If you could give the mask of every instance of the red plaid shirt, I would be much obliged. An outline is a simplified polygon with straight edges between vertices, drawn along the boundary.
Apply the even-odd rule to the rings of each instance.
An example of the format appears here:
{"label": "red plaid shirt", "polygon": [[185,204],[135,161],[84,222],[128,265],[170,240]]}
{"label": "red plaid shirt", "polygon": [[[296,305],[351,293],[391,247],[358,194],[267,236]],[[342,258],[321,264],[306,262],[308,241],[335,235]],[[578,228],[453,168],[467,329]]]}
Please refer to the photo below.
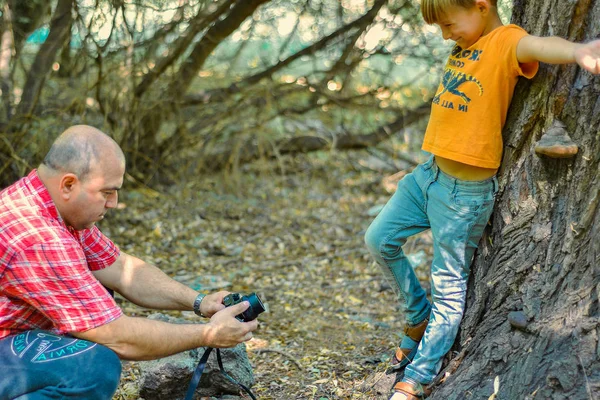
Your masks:
{"label": "red plaid shirt", "polygon": [[29,175],[0,192],[0,339],[14,333],[37,328],[50,330],[56,333],[81,332],[103,325],[120,317],[122,312],[108,292],[93,275],[90,271],[104,269],[114,263],[120,254],[119,249],[95,227],[81,231],[76,231],[66,226],[44,185],[34,169]]}

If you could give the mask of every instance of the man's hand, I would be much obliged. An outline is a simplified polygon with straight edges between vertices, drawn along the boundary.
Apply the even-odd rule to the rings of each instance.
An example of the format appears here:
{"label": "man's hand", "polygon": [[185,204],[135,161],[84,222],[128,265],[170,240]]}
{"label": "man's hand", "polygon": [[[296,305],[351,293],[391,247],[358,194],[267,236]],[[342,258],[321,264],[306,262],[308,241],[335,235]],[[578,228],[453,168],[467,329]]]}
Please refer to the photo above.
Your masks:
{"label": "man's hand", "polygon": [[202,315],[209,318],[213,316],[217,312],[226,308],[223,304],[223,298],[231,293],[227,291],[219,291],[219,292],[211,294],[205,296],[200,305],[200,311]]}
{"label": "man's hand", "polygon": [[[252,339],[252,332],[258,328],[258,322],[256,319],[248,322],[241,322],[234,317],[245,311],[249,306],[249,301],[244,301],[240,303],[229,307],[221,305],[224,309],[215,313],[211,318],[209,323],[206,326],[206,342],[209,347],[220,348],[233,347],[238,344]],[[215,294],[224,293],[228,292],[220,292]]]}
{"label": "man's hand", "polygon": [[580,67],[594,74],[600,74],[600,40],[596,40],[585,44],[575,50],[575,58]]}

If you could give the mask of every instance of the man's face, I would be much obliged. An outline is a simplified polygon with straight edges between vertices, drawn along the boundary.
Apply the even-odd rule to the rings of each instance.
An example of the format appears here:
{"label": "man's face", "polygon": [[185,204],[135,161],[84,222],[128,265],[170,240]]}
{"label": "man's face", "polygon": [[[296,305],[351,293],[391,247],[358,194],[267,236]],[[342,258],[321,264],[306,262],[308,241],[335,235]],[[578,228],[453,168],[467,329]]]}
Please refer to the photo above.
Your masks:
{"label": "man's face", "polygon": [[115,160],[115,162],[105,162],[101,165],[96,164],[92,166],[90,173],[85,177],[83,181],[77,180],[73,186],[72,195],[68,201],[68,205],[64,213],[63,218],[67,224],[77,230],[89,229],[97,222],[103,219],[108,210],[117,206],[118,202],[118,190],[122,187],[125,168],[123,163]]}
{"label": "man's face", "polygon": [[444,39],[447,40],[449,39],[455,41],[461,48],[466,49],[471,46],[484,34],[485,28],[485,21],[480,10],[477,6],[468,9],[458,6],[451,6],[443,13],[440,21],[436,23],[440,28]]}

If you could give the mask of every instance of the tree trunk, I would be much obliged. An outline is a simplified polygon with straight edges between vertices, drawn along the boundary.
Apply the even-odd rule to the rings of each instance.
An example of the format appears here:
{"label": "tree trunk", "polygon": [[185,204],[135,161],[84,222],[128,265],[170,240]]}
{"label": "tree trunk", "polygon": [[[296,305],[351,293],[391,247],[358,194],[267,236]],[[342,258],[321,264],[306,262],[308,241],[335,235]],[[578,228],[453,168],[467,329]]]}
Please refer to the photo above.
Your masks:
{"label": "tree trunk", "polygon": [[69,36],[71,26],[72,18],[71,12],[72,8],[72,0],[59,0],[51,21],[49,34],[46,40],[41,46],[29,71],[21,100],[17,109],[16,116],[29,116],[32,112],[37,102],[47,75],[50,71],[57,54]]}
{"label": "tree trunk", "polygon": [[[600,79],[574,66],[540,65],[540,72],[532,82],[519,82],[504,133],[506,147],[500,178],[500,191],[490,230],[482,242],[472,270],[465,316],[455,347],[458,351],[446,370],[450,374],[430,399],[488,399],[494,392],[494,380],[500,384],[495,399],[600,399],[600,304],[600,134]],[[600,35],[600,1],[517,0],[512,19],[533,34],[544,36],[556,35],[577,41],[588,41]],[[533,150],[541,136],[556,120],[563,121],[571,137],[579,146],[579,153],[571,159],[540,158]]]}
{"label": "tree trunk", "polygon": [[2,22],[0,25],[0,88],[3,107],[0,107],[0,121],[6,121],[10,118],[11,112],[11,98],[10,94],[12,89],[10,79],[10,67],[14,46],[12,20],[12,11],[6,2],[2,8]]}
{"label": "tree trunk", "polygon": [[[214,49],[231,34],[249,17],[253,14],[258,7],[271,0],[249,0],[236,2],[224,17],[214,23],[194,46],[191,52],[183,62],[177,74],[161,96],[171,100],[171,104],[161,110],[152,109],[146,111],[140,121],[141,132],[131,135],[124,140],[127,144],[127,150],[131,152],[132,166],[134,170],[144,170],[149,163],[156,162],[160,155],[160,149],[153,154],[148,149],[157,149],[156,132],[160,132],[163,122],[167,119],[176,119],[179,112],[180,101]],[[143,82],[136,90],[136,95],[141,96],[147,89]],[[231,2],[224,3],[227,7],[219,8],[224,13]],[[164,65],[159,61],[160,66]]]}

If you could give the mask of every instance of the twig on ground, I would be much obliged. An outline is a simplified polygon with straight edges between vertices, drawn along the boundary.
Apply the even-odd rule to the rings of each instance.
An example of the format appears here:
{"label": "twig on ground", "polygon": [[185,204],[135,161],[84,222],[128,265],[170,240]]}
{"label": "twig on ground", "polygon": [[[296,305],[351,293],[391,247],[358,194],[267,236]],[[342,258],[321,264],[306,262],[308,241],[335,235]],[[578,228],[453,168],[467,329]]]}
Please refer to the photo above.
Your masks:
{"label": "twig on ground", "polygon": [[284,356],[291,360],[299,370],[303,370],[302,366],[300,364],[293,356],[286,353],[282,351],[273,349],[256,349],[251,351],[258,354],[263,353],[270,352],[279,354]]}

